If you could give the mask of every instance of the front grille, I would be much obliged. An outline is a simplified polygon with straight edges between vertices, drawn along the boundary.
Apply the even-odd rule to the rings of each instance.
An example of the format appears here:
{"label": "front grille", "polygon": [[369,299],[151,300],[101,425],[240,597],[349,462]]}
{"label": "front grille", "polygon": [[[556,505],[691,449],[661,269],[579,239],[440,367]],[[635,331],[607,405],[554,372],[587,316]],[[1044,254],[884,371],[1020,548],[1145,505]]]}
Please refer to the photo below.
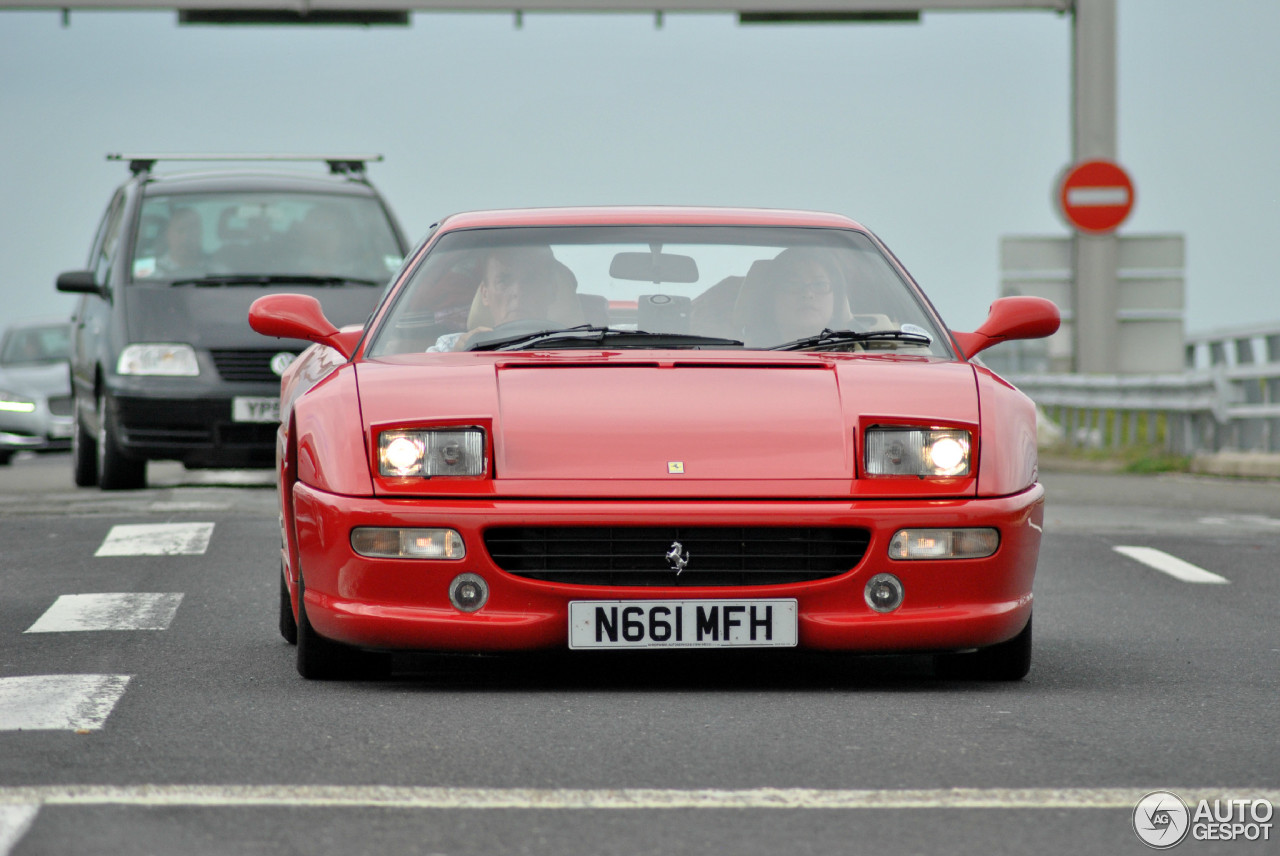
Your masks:
{"label": "front grille", "polygon": [[[485,531],[485,545],[496,566],[514,575],[542,581],[603,586],[760,586],[810,581],[841,575],[856,566],[865,552],[870,536],[866,529],[827,527],[669,527],[500,527]],[[678,575],[666,555],[678,541],[689,558],[686,566]]]}
{"label": "front grille", "polygon": [[73,412],[73,398],[69,396],[52,396],[47,399],[50,414],[58,416],[70,416]]}
{"label": "front grille", "polygon": [[271,370],[271,360],[276,354],[281,353],[281,349],[240,350],[217,349],[209,351],[220,376],[226,381],[266,382],[278,382],[280,377]]}

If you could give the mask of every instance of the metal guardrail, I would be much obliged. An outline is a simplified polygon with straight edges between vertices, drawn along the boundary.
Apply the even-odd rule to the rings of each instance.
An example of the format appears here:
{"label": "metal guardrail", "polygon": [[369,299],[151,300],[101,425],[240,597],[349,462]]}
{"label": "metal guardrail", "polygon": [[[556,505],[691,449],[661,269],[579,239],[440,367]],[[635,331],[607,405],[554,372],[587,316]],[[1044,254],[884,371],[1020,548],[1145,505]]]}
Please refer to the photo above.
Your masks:
{"label": "metal guardrail", "polygon": [[1030,396],[1063,432],[1062,440],[1070,446],[1118,449],[1135,446],[1158,447],[1174,454],[1214,453],[1228,451],[1280,453],[1280,323],[1188,335],[1186,339],[1186,371],[1180,374],[1134,375],[1078,375],[1007,372],[1006,377]]}

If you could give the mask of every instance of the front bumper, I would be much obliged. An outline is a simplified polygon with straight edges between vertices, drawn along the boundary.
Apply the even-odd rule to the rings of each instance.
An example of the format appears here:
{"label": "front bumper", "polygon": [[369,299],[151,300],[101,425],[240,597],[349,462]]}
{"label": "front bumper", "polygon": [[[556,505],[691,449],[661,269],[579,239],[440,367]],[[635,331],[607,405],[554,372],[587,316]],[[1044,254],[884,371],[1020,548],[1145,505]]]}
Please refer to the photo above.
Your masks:
{"label": "front bumper", "polygon": [[72,418],[62,413],[52,413],[49,399],[38,398],[34,400],[35,410],[29,413],[3,412],[0,416],[0,450],[60,451],[69,449],[72,430]]}
{"label": "front bumper", "polygon": [[[335,496],[297,482],[292,491],[295,532],[286,534],[286,575],[296,599],[297,563],[304,570],[307,619],[323,637],[372,649],[481,652],[567,648],[568,604],[571,600],[797,598],[798,643],[801,648],[871,652],[948,651],[989,646],[1015,637],[1030,617],[1043,514],[1044,489],[1038,484],[1020,494],[1002,498],[913,501],[675,502],[499,500],[391,500]],[[691,526],[851,526],[870,530],[870,543],[861,561],[839,576],[810,582],[760,586],[636,587],[571,585],[516,577],[497,568],[485,549],[481,532],[492,526],[657,526],[673,522]],[[355,554],[350,545],[350,529],[359,526],[449,527],[461,533],[468,551],[462,560],[371,559]],[[984,559],[909,561],[889,560],[886,549],[895,531],[905,527],[943,527],[996,526],[1002,538],[997,553]],[[460,573],[479,574],[489,583],[490,598],[483,608],[471,614],[458,611],[448,602],[448,584]],[[906,593],[901,607],[890,613],[877,613],[863,600],[865,583],[882,571],[899,577]]]}
{"label": "front bumper", "polygon": [[145,459],[178,460],[191,467],[270,467],[274,465],[277,422],[235,421],[233,414],[233,401],[236,396],[279,399],[279,385],[265,385],[231,393],[224,391],[209,394],[187,395],[168,394],[146,395],[130,392],[112,394],[118,442],[123,451],[131,457]]}

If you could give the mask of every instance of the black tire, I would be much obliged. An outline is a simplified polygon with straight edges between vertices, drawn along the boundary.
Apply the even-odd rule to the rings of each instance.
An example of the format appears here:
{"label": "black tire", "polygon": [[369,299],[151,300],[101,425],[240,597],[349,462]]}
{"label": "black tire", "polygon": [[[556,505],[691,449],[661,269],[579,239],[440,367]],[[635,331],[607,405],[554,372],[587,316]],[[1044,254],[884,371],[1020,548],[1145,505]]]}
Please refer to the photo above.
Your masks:
{"label": "black tire", "polygon": [[81,419],[78,397],[74,406],[73,426],[71,444],[74,485],[81,487],[95,487],[98,482],[97,443],[92,433],[86,430]]}
{"label": "black tire", "polygon": [[4,466],[9,465],[15,453],[13,450],[0,450],[0,466]]}
{"label": "black tire", "polygon": [[279,596],[279,628],[281,635],[287,643],[295,646],[298,642],[298,627],[294,612],[290,593],[285,579],[282,565],[279,580],[280,591]]}
{"label": "black tire", "polygon": [[391,658],[389,654],[364,651],[324,638],[316,632],[307,619],[304,594],[305,587],[300,574],[298,589],[296,666],[300,676],[312,680],[373,680],[387,677],[391,671]]}
{"label": "black tire", "polygon": [[98,406],[99,428],[96,441],[98,480],[99,486],[104,490],[134,490],[146,487],[146,460],[129,457],[119,446],[115,421],[114,406],[105,395],[99,395]]}
{"label": "black tire", "polygon": [[935,660],[935,671],[939,677],[966,680],[995,681],[1017,681],[1025,677],[1030,670],[1032,651],[1032,620],[1030,616],[1026,625],[1018,635],[1005,642],[970,653],[936,655]]}

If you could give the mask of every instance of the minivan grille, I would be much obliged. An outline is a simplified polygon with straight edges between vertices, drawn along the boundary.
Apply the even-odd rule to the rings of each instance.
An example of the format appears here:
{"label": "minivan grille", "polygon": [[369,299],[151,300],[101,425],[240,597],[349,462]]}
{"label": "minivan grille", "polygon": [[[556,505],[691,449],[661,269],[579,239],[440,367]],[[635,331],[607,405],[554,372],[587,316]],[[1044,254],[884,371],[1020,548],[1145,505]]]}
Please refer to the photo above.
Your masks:
{"label": "minivan grille", "polygon": [[224,380],[253,382],[270,381],[279,382],[279,375],[272,371],[271,364],[272,358],[283,351],[278,349],[243,350],[217,349],[209,351],[218,373]]}
{"label": "minivan grille", "polygon": [[[494,562],[503,570],[524,578],[572,584],[607,586],[750,586],[783,584],[823,579],[846,573],[860,562],[869,541],[869,530],[844,527],[717,527],[671,526],[663,527],[497,527],[484,532],[485,545]],[[667,556],[677,542],[689,561],[679,574]]]}

